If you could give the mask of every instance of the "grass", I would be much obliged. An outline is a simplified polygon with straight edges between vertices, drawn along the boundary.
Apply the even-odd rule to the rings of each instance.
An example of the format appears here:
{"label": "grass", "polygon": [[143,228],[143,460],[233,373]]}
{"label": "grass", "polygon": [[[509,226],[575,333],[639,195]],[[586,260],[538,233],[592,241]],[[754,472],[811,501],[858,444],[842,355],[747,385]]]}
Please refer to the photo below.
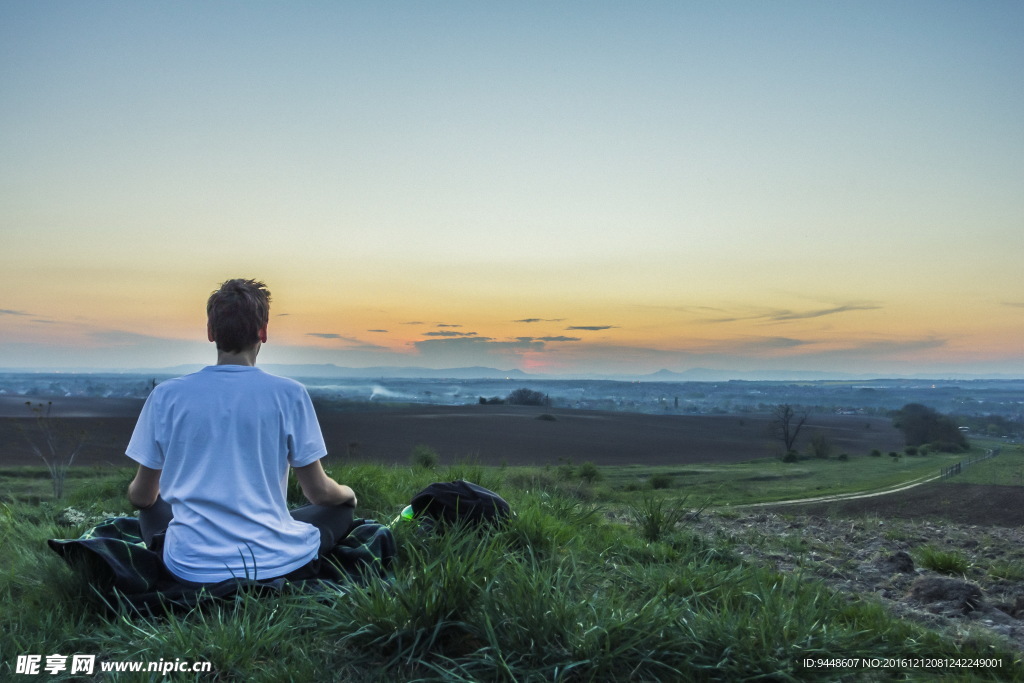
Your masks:
{"label": "grass", "polygon": [[851,455],[848,461],[811,459],[788,464],[772,457],[740,463],[719,465],[706,463],[673,467],[626,466],[604,469],[602,481],[611,494],[654,488],[663,492],[664,496],[675,497],[681,491],[714,507],[784,500],[878,490],[930,475],[937,475],[941,469],[965,458],[964,454],[936,454],[924,456],[905,456],[898,459]]}
{"label": "grass", "polygon": [[995,441],[975,440],[976,446],[969,455],[965,454],[956,460],[966,462],[973,456],[977,457],[978,452],[988,448],[999,449],[999,454],[995,457],[971,465],[963,469],[960,474],[945,481],[952,483],[957,483],[987,485],[1013,485],[1020,486],[1024,485],[1024,446],[1018,445],[1009,445]]}
{"label": "grass", "polygon": [[[387,522],[427,483],[465,476],[501,493],[518,514],[506,527],[477,533],[420,534],[407,525],[395,528],[401,556],[394,582],[348,587],[318,599],[296,594],[255,597],[249,594],[186,612],[148,619],[101,615],[86,584],[44,545],[47,538],[74,537],[106,512],[123,510],[128,471],[94,472],[75,477],[66,502],[11,499],[0,507],[0,609],[8,617],[0,638],[0,679],[13,678],[18,654],[91,653],[106,661],[209,661],[214,672],[178,680],[259,681],[303,680],[584,681],[625,680],[855,680],[864,670],[813,670],[800,665],[805,657],[1003,657],[1004,669],[971,671],[977,680],[1024,680],[1013,653],[979,639],[955,640],[893,617],[868,597],[839,596],[800,572],[782,574],[744,558],[726,537],[704,538],[686,524],[679,490],[620,493],[630,505],[616,500],[616,489],[563,481],[552,473],[489,468],[471,463],[433,470],[365,465],[333,469],[332,474],[360,491],[361,513]],[[20,486],[32,477],[24,471],[0,473],[5,485]],[[873,679],[898,680],[910,672],[873,672]],[[103,680],[151,680],[124,674]],[[766,471],[739,467],[742,477]],[[806,464],[817,467],[855,465],[827,462]],[[65,508],[74,507],[81,517],[70,516]]]}
{"label": "grass", "polygon": [[919,548],[916,552],[918,562],[921,566],[943,574],[964,576],[970,568],[970,562],[961,552],[943,550],[932,545],[927,545]]}

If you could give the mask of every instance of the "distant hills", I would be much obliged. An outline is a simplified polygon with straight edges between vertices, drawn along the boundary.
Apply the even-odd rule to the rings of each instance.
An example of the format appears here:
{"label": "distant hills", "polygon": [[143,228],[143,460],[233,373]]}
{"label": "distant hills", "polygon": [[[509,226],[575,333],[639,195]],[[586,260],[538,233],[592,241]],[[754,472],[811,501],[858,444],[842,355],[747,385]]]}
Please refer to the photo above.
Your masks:
{"label": "distant hills", "polygon": [[[553,379],[666,382],[781,381],[785,382],[806,381],[890,379],[940,380],[1017,380],[1023,377],[1006,374],[941,373],[896,375],[812,371],[772,370],[738,371],[706,368],[693,368],[680,372],[663,369],[653,373],[638,375],[606,374],[586,374],[556,375],[531,374],[515,369],[505,370],[481,366],[436,369],[414,366],[379,366],[360,368],[340,366],[333,364],[290,364],[258,363],[259,367],[271,373],[292,378],[349,379],[451,379],[463,380],[482,379],[549,380]],[[159,368],[0,368],[0,373],[15,373],[128,374],[132,375],[177,376],[200,370],[205,365],[199,363]]]}

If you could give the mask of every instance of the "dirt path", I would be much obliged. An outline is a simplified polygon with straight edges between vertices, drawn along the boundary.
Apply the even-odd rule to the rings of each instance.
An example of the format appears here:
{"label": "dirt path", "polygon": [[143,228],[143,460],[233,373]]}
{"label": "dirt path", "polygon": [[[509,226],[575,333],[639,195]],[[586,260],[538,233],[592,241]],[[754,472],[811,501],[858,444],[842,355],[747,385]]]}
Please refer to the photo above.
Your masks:
{"label": "dirt path", "polygon": [[[868,492],[844,494],[837,494],[818,497],[759,503],[730,506],[737,509],[748,508],[757,508],[806,504],[836,502],[854,500],[884,496],[909,490],[928,483],[936,481],[942,478],[942,474],[934,475],[927,475],[923,477],[872,492]],[[987,449],[985,459],[995,456],[992,449]]]}
{"label": "dirt path", "polygon": [[929,475],[877,491],[862,493],[840,494],[810,498],[797,499],[730,506],[734,508],[758,508],[804,504],[833,502],[869,498],[888,495],[908,490],[927,483],[935,481],[941,478],[941,474],[932,476]]}

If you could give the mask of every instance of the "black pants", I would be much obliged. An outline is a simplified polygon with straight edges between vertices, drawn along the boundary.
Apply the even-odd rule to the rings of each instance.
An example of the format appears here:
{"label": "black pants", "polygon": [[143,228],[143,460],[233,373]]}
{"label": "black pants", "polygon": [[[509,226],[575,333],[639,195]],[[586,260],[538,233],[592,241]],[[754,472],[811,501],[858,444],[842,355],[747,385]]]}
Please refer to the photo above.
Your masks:
{"label": "black pants", "polygon": [[[293,519],[313,525],[319,530],[321,539],[318,555],[322,555],[347,535],[352,526],[354,511],[354,507],[348,505],[332,506],[321,506],[311,504],[289,511]],[[147,546],[151,546],[155,536],[166,531],[173,516],[171,505],[158,496],[154,506],[139,511],[139,518],[142,536]]]}

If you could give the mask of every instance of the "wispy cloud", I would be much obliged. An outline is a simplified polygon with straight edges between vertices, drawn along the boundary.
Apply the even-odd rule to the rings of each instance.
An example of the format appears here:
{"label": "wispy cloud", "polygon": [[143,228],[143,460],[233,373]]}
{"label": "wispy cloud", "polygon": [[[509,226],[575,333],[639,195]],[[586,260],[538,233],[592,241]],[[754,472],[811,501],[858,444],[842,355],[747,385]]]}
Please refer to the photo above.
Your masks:
{"label": "wispy cloud", "polygon": [[847,304],[827,308],[798,311],[787,309],[774,309],[743,315],[726,316],[715,318],[708,318],[697,321],[702,323],[713,324],[729,323],[741,321],[755,321],[760,320],[768,323],[783,322],[816,318],[856,311],[875,310],[881,309],[882,306],[874,304]]}
{"label": "wispy cloud", "polygon": [[752,355],[757,356],[807,346],[814,343],[804,340],[779,336],[752,336],[733,339],[717,340],[701,345],[692,346],[688,351],[692,353],[705,354]]}
{"label": "wispy cloud", "polygon": [[370,343],[365,342],[357,338],[350,337],[334,333],[306,333],[306,336],[330,340],[335,340],[345,343],[343,349],[347,351],[359,350],[368,351],[376,351],[387,350],[386,347]]}
{"label": "wispy cloud", "polygon": [[366,331],[372,333],[388,333],[388,330],[384,329],[370,329]]}
{"label": "wispy cloud", "polygon": [[528,323],[551,322],[561,322],[565,320],[564,318],[554,319],[532,318],[524,318],[526,319],[515,320],[511,322],[518,323]]}
{"label": "wispy cloud", "polygon": [[26,312],[13,310],[9,309],[0,309],[0,315],[25,316],[31,315]]}
{"label": "wispy cloud", "polygon": [[486,365],[506,367],[518,365],[521,355],[526,352],[539,352],[545,350],[544,342],[531,340],[498,341],[488,337],[474,336],[420,340],[412,345],[424,360],[431,364],[449,366]]}
{"label": "wispy cloud", "polygon": [[1024,302],[1003,302],[1001,303],[1005,306],[1017,308],[1024,308]]}
{"label": "wispy cloud", "polygon": [[558,336],[546,336],[540,337],[524,336],[516,337],[516,340],[522,342],[532,342],[536,341],[541,342],[575,342],[582,341],[582,339],[578,337]]}
{"label": "wispy cloud", "polygon": [[925,338],[896,340],[871,340],[854,342],[834,352],[846,356],[882,356],[905,353],[910,353],[943,347],[948,343],[949,339],[934,336]]}
{"label": "wispy cloud", "polygon": [[570,326],[565,329],[568,330],[596,331],[611,329],[616,329],[618,326],[610,325],[598,325],[596,326]]}
{"label": "wispy cloud", "polygon": [[782,321],[814,318],[854,311],[873,310],[881,309],[880,305],[843,305],[830,308],[796,312],[787,310],[778,312],[769,316],[769,319],[775,321]]}
{"label": "wispy cloud", "polygon": [[441,337],[473,337],[478,336],[476,332],[462,332],[447,330],[443,330],[439,331],[433,331],[424,333],[424,336]]}
{"label": "wispy cloud", "polygon": [[441,328],[459,328],[464,326],[460,324],[454,324],[438,323],[437,322],[436,327]]}

